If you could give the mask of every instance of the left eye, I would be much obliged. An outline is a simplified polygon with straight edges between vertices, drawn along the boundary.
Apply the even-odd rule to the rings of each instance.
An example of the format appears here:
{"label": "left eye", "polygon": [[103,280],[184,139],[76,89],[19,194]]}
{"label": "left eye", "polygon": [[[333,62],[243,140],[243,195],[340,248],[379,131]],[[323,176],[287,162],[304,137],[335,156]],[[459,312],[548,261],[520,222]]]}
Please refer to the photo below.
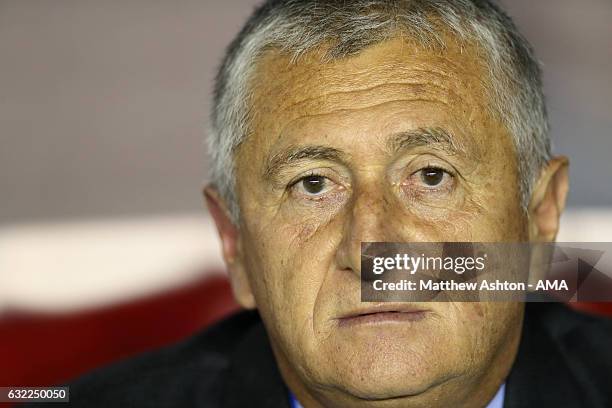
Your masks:
{"label": "left eye", "polygon": [[326,177],[315,175],[310,175],[312,176],[307,176],[299,180],[294,186],[294,187],[298,189],[300,193],[311,196],[317,196],[322,194],[326,192],[329,188],[328,184],[329,184],[328,180]]}

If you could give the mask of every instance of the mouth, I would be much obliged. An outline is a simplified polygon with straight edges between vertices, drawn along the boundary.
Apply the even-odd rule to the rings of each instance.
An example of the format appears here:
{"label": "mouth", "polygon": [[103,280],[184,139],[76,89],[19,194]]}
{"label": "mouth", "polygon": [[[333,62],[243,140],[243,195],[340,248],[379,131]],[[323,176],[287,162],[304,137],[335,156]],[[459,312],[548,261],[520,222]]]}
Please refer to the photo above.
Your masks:
{"label": "mouth", "polygon": [[343,327],[348,327],[362,325],[394,324],[412,322],[417,322],[424,319],[427,316],[428,310],[407,306],[383,305],[376,307],[370,307],[344,315],[337,319],[338,326]]}

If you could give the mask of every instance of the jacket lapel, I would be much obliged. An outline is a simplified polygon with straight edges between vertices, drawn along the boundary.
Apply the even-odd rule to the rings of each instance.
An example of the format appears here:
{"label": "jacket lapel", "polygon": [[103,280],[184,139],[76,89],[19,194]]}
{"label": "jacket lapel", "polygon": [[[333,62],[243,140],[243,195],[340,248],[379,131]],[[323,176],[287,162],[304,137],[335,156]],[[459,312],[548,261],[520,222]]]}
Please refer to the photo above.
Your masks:
{"label": "jacket lapel", "polygon": [[527,305],[522,337],[517,357],[506,383],[506,392],[504,402],[504,408],[547,407],[568,407],[577,408],[587,406],[586,396],[581,395],[579,386],[559,347],[558,343],[547,330],[547,322],[541,320],[539,311],[548,308],[547,304],[535,303]]}
{"label": "jacket lapel", "polygon": [[268,337],[262,323],[258,321],[258,324],[254,325],[238,345],[231,357],[229,373],[223,394],[222,408],[231,408],[260,407],[290,408],[289,396],[288,391],[277,367],[275,359],[269,343]]}

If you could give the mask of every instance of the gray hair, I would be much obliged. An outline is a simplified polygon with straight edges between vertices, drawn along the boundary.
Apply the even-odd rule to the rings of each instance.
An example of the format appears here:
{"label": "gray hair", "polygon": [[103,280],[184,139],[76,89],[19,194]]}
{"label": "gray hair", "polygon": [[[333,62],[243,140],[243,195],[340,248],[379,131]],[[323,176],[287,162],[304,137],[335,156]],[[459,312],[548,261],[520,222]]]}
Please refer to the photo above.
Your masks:
{"label": "gray hair", "polygon": [[325,60],[334,60],[357,54],[364,49],[397,35],[405,35],[427,48],[445,47],[444,33],[448,32],[459,41],[474,43],[484,51],[490,82],[488,89],[492,114],[499,118],[512,136],[517,156],[520,198],[523,209],[527,208],[534,182],[551,155],[548,123],[539,65],[528,42],[518,31],[511,19],[496,4],[488,0],[268,0],[253,13],[242,30],[229,46],[216,79],[208,147],[212,162],[211,180],[227,203],[233,220],[237,223],[239,210],[235,189],[234,152],[247,136],[252,107],[248,104],[253,94],[250,85],[257,60],[268,50],[274,48],[290,56],[295,64],[299,57],[324,45],[328,45]]}

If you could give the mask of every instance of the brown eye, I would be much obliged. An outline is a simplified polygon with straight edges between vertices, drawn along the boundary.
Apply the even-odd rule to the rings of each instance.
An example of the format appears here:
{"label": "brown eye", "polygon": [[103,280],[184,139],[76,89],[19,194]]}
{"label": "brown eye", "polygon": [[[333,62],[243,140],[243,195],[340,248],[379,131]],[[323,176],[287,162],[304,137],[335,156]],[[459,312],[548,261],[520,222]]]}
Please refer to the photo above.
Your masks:
{"label": "brown eye", "polygon": [[312,176],[308,176],[302,179],[300,182],[305,192],[309,194],[316,195],[322,193],[325,189],[326,185],[326,181],[325,177],[313,175]]}
{"label": "brown eye", "polygon": [[435,168],[426,168],[421,170],[420,175],[422,182],[427,185],[433,187],[440,185],[443,180],[445,175],[445,171],[441,169]]}

